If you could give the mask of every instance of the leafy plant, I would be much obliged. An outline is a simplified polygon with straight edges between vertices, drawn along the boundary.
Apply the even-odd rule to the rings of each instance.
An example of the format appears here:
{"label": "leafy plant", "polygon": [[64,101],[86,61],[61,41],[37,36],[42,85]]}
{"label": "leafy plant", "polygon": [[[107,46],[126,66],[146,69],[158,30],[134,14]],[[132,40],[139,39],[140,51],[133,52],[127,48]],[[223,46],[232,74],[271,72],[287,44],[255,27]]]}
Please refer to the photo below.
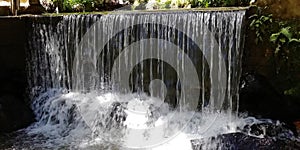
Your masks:
{"label": "leafy plant", "polygon": [[300,39],[294,38],[293,39],[293,35],[290,31],[291,27],[286,27],[282,28],[278,33],[273,33],[270,37],[270,41],[277,45],[275,52],[275,54],[278,54],[282,49],[283,51],[284,47],[289,48],[293,48],[291,47],[290,46],[291,43],[296,43],[294,44],[300,43]]}
{"label": "leafy plant", "polygon": [[82,11],[91,11],[95,8],[94,7],[95,2],[99,2],[95,0],[53,0],[53,5],[54,3],[55,7],[58,7],[60,13],[61,12],[65,12]]}
{"label": "leafy plant", "polygon": [[258,46],[262,49],[270,51],[271,48],[272,55],[268,57],[270,63],[274,66],[276,79],[277,84],[285,94],[296,94],[300,86],[300,74],[299,76],[300,68],[300,35],[299,28],[300,30],[299,22],[292,20],[284,20],[274,19],[272,14],[265,14],[261,9],[257,9],[257,13],[250,17],[251,21],[250,25],[250,29],[253,30],[256,36],[255,41]]}
{"label": "leafy plant", "polygon": [[295,96],[300,97],[300,85],[298,82],[298,84],[291,88],[284,91],[284,94],[287,95]]}
{"label": "leafy plant", "polygon": [[[249,5],[249,0],[129,0],[125,3],[128,3],[133,4],[131,9],[156,9],[177,8],[192,8],[201,7],[205,8],[210,7],[216,7],[237,6],[244,6]],[[53,3],[55,8],[58,7],[60,12],[84,11],[102,10],[109,9],[112,7],[105,4],[117,4],[117,1],[109,0],[52,0]]]}
{"label": "leafy plant", "polygon": [[198,0],[197,6],[195,7],[199,6],[197,7],[202,7],[206,8],[210,6],[211,2],[210,0]]}
{"label": "leafy plant", "polygon": [[245,6],[249,5],[250,0],[154,0],[144,1],[144,3],[143,3],[140,2],[144,0],[135,0],[133,9],[144,9],[148,7],[143,7],[141,6],[146,4],[145,3],[150,3],[145,5],[147,5],[152,6],[148,8],[152,9],[171,8],[193,8],[200,7],[204,8],[211,7],[218,7],[237,6]]}
{"label": "leafy plant", "polygon": [[263,42],[266,37],[268,37],[269,33],[268,33],[270,26],[272,26],[273,21],[272,14],[266,15],[255,14],[249,17],[249,19],[253,21],[250,24],[250,28],[255,31],[256,37],[256,43]]}
{"label": "leafy plant", "polygon": [[281,28],[279,32],[271,34],[270,39],[270,40],[274,45],[275,49],[274,53],[274,57],[277,59],[278,63],[277,69],[277,73],[281,70],[290,73],[286,76],[288,77],[292,75],[290,74],[300,70],[299,61],[300,63],[300,55],[299,50],[300,44],[299,33],[295,33],[294,29],[290,26],[284,24],[284,23],[280,23],[284,25],[285,26]]}

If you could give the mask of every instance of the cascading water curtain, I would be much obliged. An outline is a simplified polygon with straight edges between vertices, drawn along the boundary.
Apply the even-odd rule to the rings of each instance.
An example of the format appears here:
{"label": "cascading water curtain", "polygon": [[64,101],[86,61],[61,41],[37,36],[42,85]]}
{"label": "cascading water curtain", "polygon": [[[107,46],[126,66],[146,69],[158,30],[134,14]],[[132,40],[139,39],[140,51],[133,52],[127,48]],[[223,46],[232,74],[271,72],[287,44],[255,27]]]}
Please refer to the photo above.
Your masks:
{"label": "cascading water curtain", "polygon": [[[245,10],[227,11],[180,11],[125,13],[116,13],[108,15],[72,15],[60,17],[36,18],[29,20],[28,26],[34,30],[28,32],[28,58],[27,62],[29,87],[34,109],[38,122],[35,126],[48,133],[42,135],[56,135],[65,139],[69,134],[73,138],[84,133],[97,137],[105,141],[123,141],[127,147],[135,148],[143,145],[154,145],[181,130],[191,119],[196,111],[216,113],[230,113],[237,110],[239,77],[241,72],[242,42],[242,27]],[[205,118],[211,121],[204,126],[211,126],[217,119]],[[61,94],[46,93],[54,89],[59,89]],[[206,129],[196,132],[202,134]],[[88,125],[90,134],[85,130]],[[184,115],[180,112],[187,112],[189,115]],[[172,123],[179,120],[177,124]],[[54,132],[56,128],[60,129]]]}
{"label": "cascading water curtain", "polygon": [[44,92],[48,89],[54,88],[61,89],[70,89],[71,85],[71,71],[72,61],[74,58],[74,50],[76,46],[80,42],[80,38],[85,32],[90,25],[96,22],[100,17],[96,15],[88,15],[84,16],[78,15],[69,15],[71,16],[55,17],[41,17],[29,18],[28,29],[33,29],[28,31],[27,56],[27,67],[28,85],[30,96],[39,96],[37,95]]}
{"label": "cascading water curtain", "polygon": [[[54,17],[49,19],[33,19],[31,25],[33,30],[29,33],[28,54],[28,65],[29,88],[33,90],[39,89],[43,91],[50,88],[60,88],[79,91],[86,91],[102,89],[111,89],[129,92],[144,92],[163,97],[173,105],[184,103],[185,99],[190,99],[197,102],[197,106],[202,108],[206,106],[219,109],[220,105],[231,110],[236,105],[241,59],[241,33],[244,11],[224,12],[184,12],[154,13],[128,14],[117,14],[100,16],[94,15],[77,15],[65,16],[59,19]],[[180,97],[184,102],[179,102]],[[188,102],[194,105],[195,102]]]}

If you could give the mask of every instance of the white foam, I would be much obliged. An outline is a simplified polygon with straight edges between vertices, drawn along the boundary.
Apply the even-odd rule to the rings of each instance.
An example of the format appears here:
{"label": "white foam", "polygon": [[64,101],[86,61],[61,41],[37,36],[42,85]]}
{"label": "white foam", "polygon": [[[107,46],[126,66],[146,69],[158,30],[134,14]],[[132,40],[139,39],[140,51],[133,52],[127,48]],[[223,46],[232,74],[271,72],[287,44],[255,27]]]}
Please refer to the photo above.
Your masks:
{"label": "white foam", "polygon": [[[68,145],[72,147],[83,148],[98,145],[112,147],[116,145],[126,147],[136,148],[165,149],[191,149],[191,144],[190,140],[214,136],[221,134],[237,132],[237,127],[242,128],[248,124],[256,123],[256,118],[251,118],[245,119],[237,117],[229,113],[205,111],[201,112],[179,112],[175,110],[170,110],[167,104],[163,103],[159,99],[136,94],[121,94],[109,92],[105,93],[99,93],[95,92],[85,93],[68,92],[52,89],[36,98],[32,105],[37,115],[38,122],[27,129],[28,134],[33,135],[38,135],[42,134],[47,140],[42,145],[57,147]],[[121,122],[121,126],[111,118],[113,106],[118,101],[125,110],[127,116],[125,122]],[[139,129],[148,129],[143,131],[144,135],[135,135]],[[150,105],[154,108],[160,109],[148,109]],[[195,116],[189,121],[191,115]],[[135,144],[140,142],[140,146]]]}

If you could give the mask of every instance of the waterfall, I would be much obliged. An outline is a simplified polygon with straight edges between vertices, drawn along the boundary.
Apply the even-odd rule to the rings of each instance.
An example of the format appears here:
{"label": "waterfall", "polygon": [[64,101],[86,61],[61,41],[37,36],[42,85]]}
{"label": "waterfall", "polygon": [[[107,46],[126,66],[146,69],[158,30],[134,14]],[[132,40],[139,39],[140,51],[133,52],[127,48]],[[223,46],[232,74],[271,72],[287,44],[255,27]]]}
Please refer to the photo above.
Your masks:
{"label": "waterfall", "polygon": [[[80,135],[78,130],[86,136],[92,135],[92,139],[106,139],[110,142],[115,141],[112,145],[117,145],[124,142],[123,136],[130,140],[125,140],[125,146],[135,148],[144,146],[138,144],[151,145],[156,144],[166,137],[170,137],[185,128],[187,123],[195,116],[197,111],[203,112],[202,117],[208,119],[204,112],[212,114],[212,118],[217,117],[215,113],[230,114],[238,111],[238,87],[241,70],[242,46],[242,27],[245,10],[221,11],[208,11],[184,10],[182,11],[148,12],[116,12],[106,15],[69,15],[60,17],[36,18],[30,20],[28,26],[33,29],[28,32],[27,54],[28,82],[30,95],[33,101],[32,106],[37,116],[38,121],[31,129],[31,133],[42,132],[54,132],[55,128],[60,128],[55,131],[61,138],[71,135],[72,139]],[[217,119],[212,119],[208,126],[213,126]],[[161,136],[158,140],[152,137],[151,133]],[[141,139],[140,144],[132,139]],[[167,133],[159,133],[168,129]],[[156,128],[162,124],[160,130]],[[175,126],[172,122],[178,122]]]}
{"label": "waterfall", "polygon": [[39,94],[39,92],[43,92],[48,89],[57,88],[70,89],[71,85],[71,73],[70,68],[74,55],[74,50],[78,44],[82,35],[86,29],[84,29],[88,27],[100,17],[96,15],[88,15],[84,16],[80,15],[70,15],[72,16],[56,17],[43,17],[29,18],[28,28],[32,30],[28,30],[27,58],[27,64],[28,82],[30,94]]}

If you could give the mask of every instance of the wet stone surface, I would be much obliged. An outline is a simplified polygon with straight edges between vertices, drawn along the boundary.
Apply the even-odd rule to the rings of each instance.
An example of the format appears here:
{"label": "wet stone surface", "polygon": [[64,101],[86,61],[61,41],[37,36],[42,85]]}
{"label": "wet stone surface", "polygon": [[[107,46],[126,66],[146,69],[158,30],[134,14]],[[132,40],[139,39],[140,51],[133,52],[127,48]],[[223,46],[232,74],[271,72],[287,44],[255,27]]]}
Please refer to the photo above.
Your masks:
{"label": "wet stone surface", "polygon": [[262,150],[269,149],[267,150],[288,149],[299,149],[300,147],[300,142],[296,140],[286,139],[284,139],[286,140],[269,137],[261,138],[251,136],[241,133],[228,133],[230,134],[225,134],[215,137],[207,139],[192,140],[191,143],[194,150],[216,149],[227,150],[236,150],[240,149],[247,150]]}

